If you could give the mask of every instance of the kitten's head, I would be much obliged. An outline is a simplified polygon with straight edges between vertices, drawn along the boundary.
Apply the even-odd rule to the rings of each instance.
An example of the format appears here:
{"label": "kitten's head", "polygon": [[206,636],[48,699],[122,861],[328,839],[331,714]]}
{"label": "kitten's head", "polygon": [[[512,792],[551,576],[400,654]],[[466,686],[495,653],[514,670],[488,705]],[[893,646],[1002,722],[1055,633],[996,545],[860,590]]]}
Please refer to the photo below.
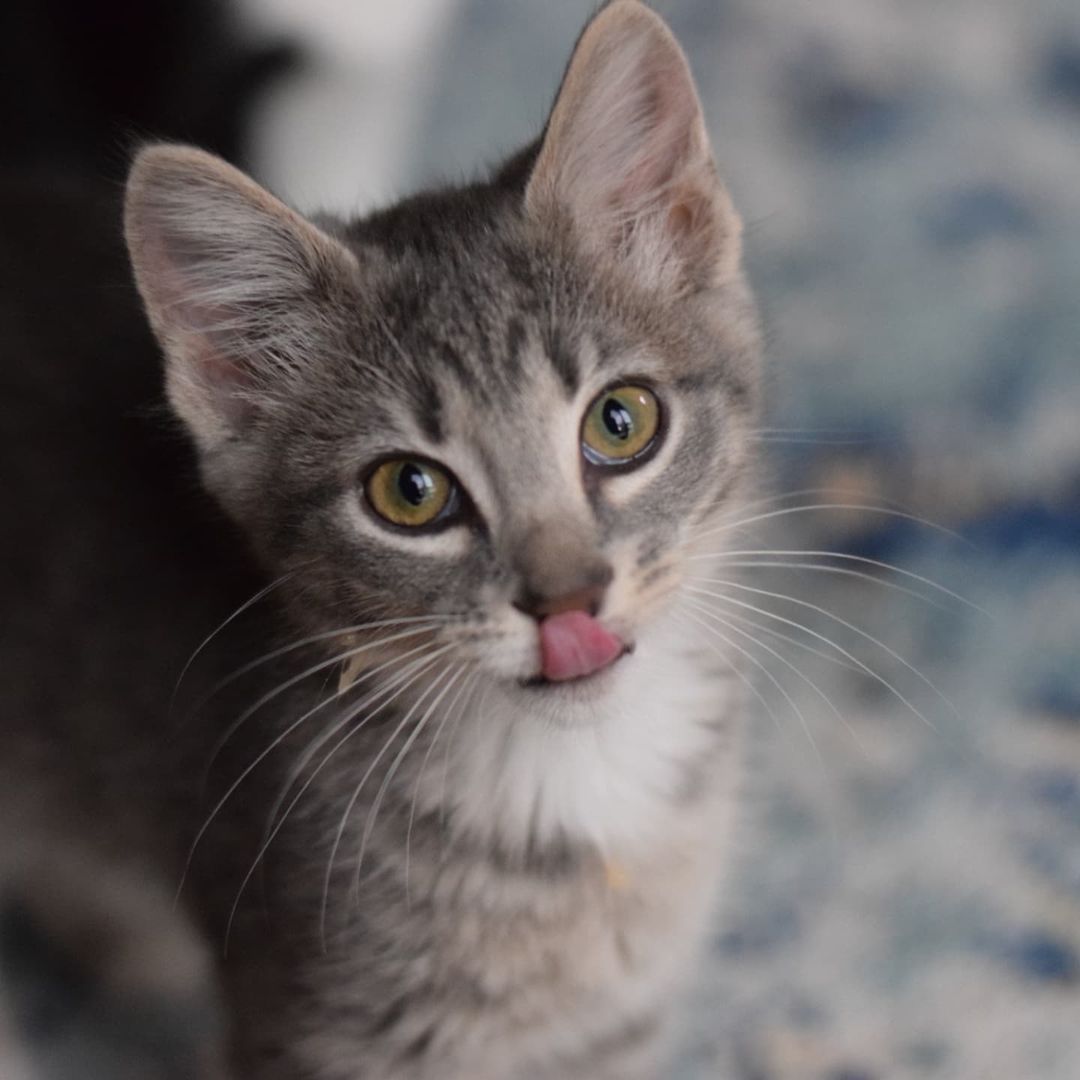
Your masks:
{"label": "kitten's head", "polygon": [[303,218],[221,160],[187,147],[150,146],[135,161],[127,196],[127,233],[139,288],[166,355],[169,399],[197,442],[206,483],[246,530],[275,575],[289,573],[294,610],[316,631],[399,618],[393,649],[414,650],[423,635],[449,659],[475,661],[488,676],[534,700],[583,701],[604,691],[673,589],[695,537],[725,506],[743,465],[757,382],[757,324],[740,271],[740,226],[713,164],[699,103],[684,56],[662,21],[636,0],[614,0],[581,35],[542,138],[482,184],[421,196],[357,222]]}

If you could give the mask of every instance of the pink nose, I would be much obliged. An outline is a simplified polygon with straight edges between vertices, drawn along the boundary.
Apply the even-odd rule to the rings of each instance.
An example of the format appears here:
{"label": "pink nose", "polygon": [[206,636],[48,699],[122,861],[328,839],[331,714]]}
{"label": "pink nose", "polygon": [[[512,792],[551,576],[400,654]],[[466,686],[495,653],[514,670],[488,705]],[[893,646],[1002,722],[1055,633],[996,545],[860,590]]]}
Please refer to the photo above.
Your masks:
{"label": "pink nose", "polygon": [[607,630],[587,612],[579,609],[565,611],[545,617],[539,624],[539,633],[542,675],[551,682],[566,681],[592,674],[609,665],[626,651],[622,640]]}

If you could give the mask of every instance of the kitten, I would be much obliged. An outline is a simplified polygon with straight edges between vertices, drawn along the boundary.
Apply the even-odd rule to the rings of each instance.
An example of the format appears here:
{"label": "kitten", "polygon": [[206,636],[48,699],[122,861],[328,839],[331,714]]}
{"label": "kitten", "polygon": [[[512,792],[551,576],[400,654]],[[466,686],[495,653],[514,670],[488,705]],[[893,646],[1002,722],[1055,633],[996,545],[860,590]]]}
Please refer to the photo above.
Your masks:
{"label": "kitten", "polygon": [[[738,687],[676,601],[687,561],[717,545],[706,536],[744,497],[758,387],[758,323],[740,268],[740,224],[715,170],[688,64],[664,23],[638,0],[613,0],[582,32],[542,137],[479,184],[423,194],[359,221],[302,217],[221,160],[189,147],[149,146],[134,161],[124,223],[138,290],[166,359],[167,399],[192,438],[203,483],[245,537],[269,583],[255,598],[222,527],[194,493],[177,491],[119,522],[132,565],[102,609],[95,647],[115,662],[103,705],[50,728],[84,753],[78,769],[121,788],[124,859],[100,839],[102,818],[79,823],[102,854],[100,884],[143,864],[145,909],[160,911],[163,939],[188,940],[190,926],[157,898],[181,874],[186,911],[216,948],[228,942],[223,974],[235,1075],[268,1080],[639,1079],[664,1075],[676,1003],[703,939],[724,854],[738,779]],[[195,715],[164,745],[171,684],[162,672],[226,602],[241,609],[184,672]],[[57,681],[88,678],[57,652]],[[217,1075],[211,1059],[162,1075]],[[41,888],[30,881],[19,894],[32,912]],[[209,757],[217,759],[204,802],[198,792]],[[231,554],[223,564],[205,551],[219,540]]]}

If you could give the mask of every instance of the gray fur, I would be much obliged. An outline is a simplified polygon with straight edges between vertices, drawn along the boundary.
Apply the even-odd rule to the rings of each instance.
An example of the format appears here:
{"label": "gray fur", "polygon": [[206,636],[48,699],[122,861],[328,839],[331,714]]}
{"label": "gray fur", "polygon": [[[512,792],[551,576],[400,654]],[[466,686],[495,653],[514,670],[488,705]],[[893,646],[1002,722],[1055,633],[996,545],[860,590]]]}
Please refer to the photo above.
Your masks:
{"label": "gray fur", "polygon": [[[738,695],[671,611],[683,566],[709,524],[737,507],[745,482],[758,379],[758,325],[739,267],[738,222],[713,168],[686,63],[662,22],[634,0],[615,0],[583,34],[544,138],[481,183],[422,195],[358,222],[307,221],[220,161],[190,148],[148,147],[136,160],[127,192],[127,233],[138,286],[167,362],[168,397],[196,443],[202,478],[250,543],[275,592],[249,609],[193,666],[184,697],[199,704],[148,804],[159,805],[169,839],[155,865],[146,903],[179,874],[182,853],[196,840],[183,895],[211,943],[228,946],[223,968],[237,1077],[326,1080],[627,1080],[661,1076],[676,1001],[708,921],[737,785]],[[611,578],[600,612],[638,649],[582,686],[534,686],[535,628],[513,605],[524,595],[556,597]],[[432,535],[408,537],[374,519],[360,482],[371,463],[393,453],[414,453],[449,464],[464,489],[460,519]],[[583,465],[577,448],[581,416],[596,393],[617,382],[644,382],[655,389],[665,417],[656,458],[621,476]],[[217,680],[242,662],[309,636],[318,639],[249,671],[212,696]],[[222,741],[205,802],[197,806],[199,763]],[[623,115],[602,115],[612,80],[637,103]],[[144,721],[161,730],[167,696],[161,685]],[[411,662],[420,677],[390,697]]]}

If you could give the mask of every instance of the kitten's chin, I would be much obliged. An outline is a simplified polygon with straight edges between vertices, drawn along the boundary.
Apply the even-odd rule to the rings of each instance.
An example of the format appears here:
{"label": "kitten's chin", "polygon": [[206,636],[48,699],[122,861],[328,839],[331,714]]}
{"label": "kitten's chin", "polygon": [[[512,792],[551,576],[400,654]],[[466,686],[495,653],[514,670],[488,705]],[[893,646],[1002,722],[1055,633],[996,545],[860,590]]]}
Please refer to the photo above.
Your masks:
{"label": "kitten's chin", "polygon": [[569,679],[552,680],[541,673],[514,681],[514,691],[530,711],[536,710],[546,722],[561,727],[577,727],[585,725],[598,716],[594,708],[612,695],[618,682],[632,662],[633,643],[624,645],[616,657],[598,670]]}

